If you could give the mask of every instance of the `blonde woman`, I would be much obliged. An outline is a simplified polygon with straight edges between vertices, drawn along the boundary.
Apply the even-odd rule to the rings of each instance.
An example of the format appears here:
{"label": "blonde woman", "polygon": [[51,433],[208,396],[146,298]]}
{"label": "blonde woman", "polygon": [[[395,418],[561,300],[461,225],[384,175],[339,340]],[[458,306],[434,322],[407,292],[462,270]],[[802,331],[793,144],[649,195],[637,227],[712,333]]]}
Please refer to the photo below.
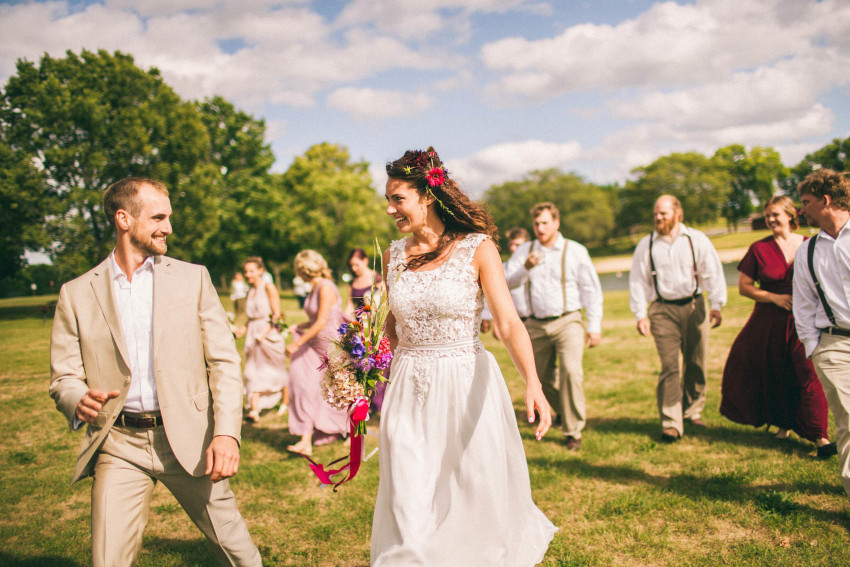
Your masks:
{"label": "blonde woman", "polygon": [[322,357],[326,354],[328,342],[336,337],[336,331],[341,324],[349,319],[343,314],[341,299],[338,289],[331,279],[331,272],[324,258],[315,250],[303,250],[296,255],[294,263],[296,274],[311,285],[312,290],[305,301],[304,310],[310,320],[298,325],[292,342],[286,346],[286,355],[291,357],[290,368],[290,383],[291,401],[289,417],[289,432],[302,437],[297,444],[288,446],[288,450],[311,456],[313,444],[324,444],[344,435],[347,423],[347,413],[333,408],[323,400],[321,385],[324,372],[318,369],[322,363]]}

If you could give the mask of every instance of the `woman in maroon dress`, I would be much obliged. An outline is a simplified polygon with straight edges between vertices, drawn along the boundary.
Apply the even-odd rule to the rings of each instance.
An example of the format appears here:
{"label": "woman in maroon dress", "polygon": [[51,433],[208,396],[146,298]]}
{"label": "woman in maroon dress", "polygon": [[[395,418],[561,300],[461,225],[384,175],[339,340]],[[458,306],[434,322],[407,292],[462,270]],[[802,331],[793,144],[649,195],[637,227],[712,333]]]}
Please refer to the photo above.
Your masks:
{"label": "woman in maroon dress", "polygon": [[791,429],[801,437],[816,443],[819,457],[827,457],[836,453],[836,446],[828,440],[828,410],[822,387],[797,335],[791,309],[794,254],[805,238],[792,232],[798,227],[796,208],[789,197],[777,196],[770,199],[764,211],[767,224],[773,235],[752,244],[739,265],[739,293],[756,301],[753,313],[731,347],[723,375],[720,412],[732,421],[758,427],[766,423],[779,427],[777,439],[787,439]]}

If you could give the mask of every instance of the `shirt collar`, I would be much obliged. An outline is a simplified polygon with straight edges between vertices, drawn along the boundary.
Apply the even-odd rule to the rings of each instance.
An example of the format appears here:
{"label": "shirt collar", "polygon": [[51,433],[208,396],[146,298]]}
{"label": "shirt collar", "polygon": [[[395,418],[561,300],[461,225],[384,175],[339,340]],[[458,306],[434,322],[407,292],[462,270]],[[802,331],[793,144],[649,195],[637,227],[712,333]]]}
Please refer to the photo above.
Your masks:
{"label": "shirt collar", "polygon": [[560,251],[563,247],[566,240],[560,232],[557,235],[555,242],[552,247],[547,247],[543,245],[539,240],[535,240],[537,243],[539,248],[546,250],[556,250]]}
{"label": "shirt collar", "polygon": [[[115,259],[115,251],[114,248],[109,257],[111,273],[113,281],[122,279],[126,281],[127,277],[126,275],[117,263]],[[143,271],[152,271],[154,264],[154,256],[148,256],[136,271],[136,273]]]}
{"label": "shirt collar", "polygon": [[[689,230],[687,226],[683,223],[679,223],[679,230],[677,236],[676,234],[676,239],[685,235],[689,235]],[[666,238],[657,231],[654,231],[654,236],[653,240],[661,240]]]}

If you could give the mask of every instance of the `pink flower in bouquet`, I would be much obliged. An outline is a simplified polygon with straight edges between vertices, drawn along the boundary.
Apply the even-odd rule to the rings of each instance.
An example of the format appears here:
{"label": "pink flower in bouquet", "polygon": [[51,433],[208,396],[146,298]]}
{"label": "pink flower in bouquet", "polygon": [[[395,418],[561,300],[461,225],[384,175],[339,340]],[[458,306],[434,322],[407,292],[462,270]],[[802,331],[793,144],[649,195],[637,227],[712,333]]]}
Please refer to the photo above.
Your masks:
{"label": "pink flower in bouquet", "polygon": [[384,336],[379,343],[378,351],[375,357],[374,367],[383,370],[389,367],[392,358],[392,354],[390,350],[390,345],[388,337]]}

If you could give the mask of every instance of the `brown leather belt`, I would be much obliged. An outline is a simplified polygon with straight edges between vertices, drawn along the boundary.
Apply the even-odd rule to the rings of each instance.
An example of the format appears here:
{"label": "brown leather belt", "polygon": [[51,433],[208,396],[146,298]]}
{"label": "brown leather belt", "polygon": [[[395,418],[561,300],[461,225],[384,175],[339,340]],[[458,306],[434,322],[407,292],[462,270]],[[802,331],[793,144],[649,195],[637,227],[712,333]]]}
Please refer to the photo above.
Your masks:
{"label": "brown leather belt", "polygon": [[123,412],[121,412],[115,422],[116,425],[130,428],[141,429],[149,429],[159,427],[163,425],[163,421],[161,415],[152,415],[148,416]]}
{"label": "brown leather belt", "polygon": [[566,311],[558,315],[546,317],[540,317],[530,316],[524,319],[532,319],[539,322],[550,322],[561,318],[571,314],[575,312],[575,310],[571,311]]}
{"label": "brown leather belt", "polygon": [[670,304],[680,306],[687,305],[691,303],[696,299],[702,296],[702,294],[698,294],[696,295],[678,299],[664,299],[659,297],[653,301],[664,304]]}
{"label": "brown leather belt", "polygon": [[823,332],[831,335],[835,335],[845,337],[850,337],[850,330],[845,329],[837,327],[829,327],[820,330]]}

